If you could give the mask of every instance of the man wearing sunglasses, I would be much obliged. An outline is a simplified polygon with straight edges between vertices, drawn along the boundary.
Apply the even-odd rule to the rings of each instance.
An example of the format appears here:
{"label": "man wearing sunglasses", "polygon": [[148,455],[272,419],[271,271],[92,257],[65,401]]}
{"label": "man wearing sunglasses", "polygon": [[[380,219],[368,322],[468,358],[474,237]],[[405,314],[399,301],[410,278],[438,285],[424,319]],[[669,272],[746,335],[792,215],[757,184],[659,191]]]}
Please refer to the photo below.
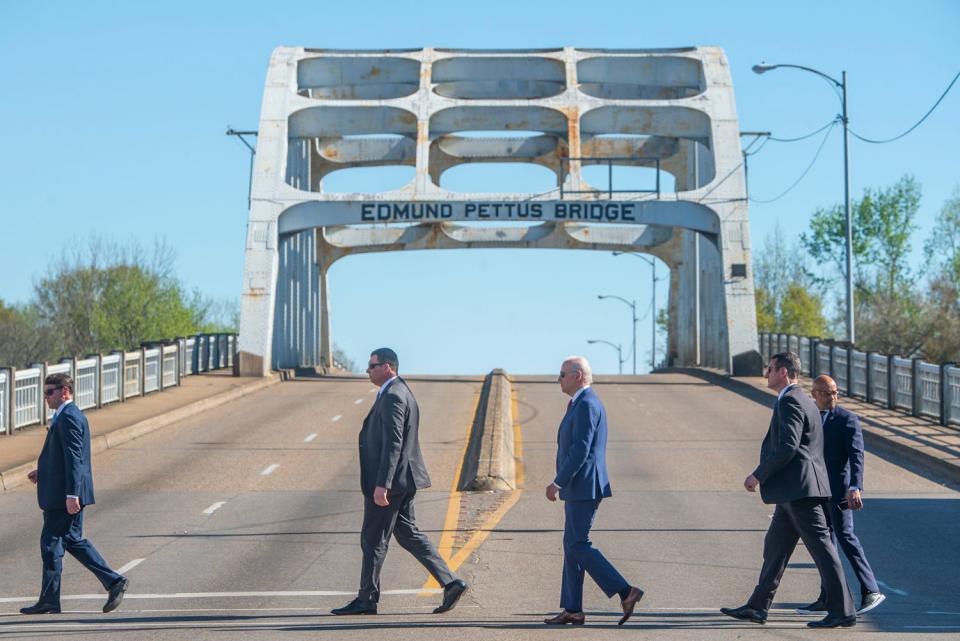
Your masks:
{"label": "man wearing sunglasses", "polygon": [[359,436],[361,487],[364,498],[364,514],[361,532],[362,566],[358,597],[343,607],[332,610],[334,615],[355,615],[376,614],[380,592],[380,572],[392,537],[421,563],[444,589],[441,605],[433,613],[441,613],[452,609],[468,587],[466,583],[455,576],[429,540],[418,528],[415,522],[413,501],[417,490],[430,487],[431,482],[424,463],[418,440],[419,410],[417,402],[408,386],[398,375],[398,357],[394,350],[380,347],[371,353],[367,371],[370,381],[379,388],[376,400],[364,421]]}
{"label": "man wearing sunglasses", "polygon": [[84,415],[72,400],[75,384],[70,376],[61,373],[47,376],[44,382],[44,393],[47,406],[54,411],[36,469],[28,473],[29,480],[37,485],[38,503],[43,512],[43,525],[41,535],[41,556],[43,563],[43,579],[38,603],[20,610],[24,614],[51,614],[60,612],[60,595],[63,551],[68,552],[94,574],[108,592],[108,599],[103,608],[104,613],[115,610],[120,604],[129,581],[110,568],[93,544],[83,538],[83,508],[94,503],[89,425]]}

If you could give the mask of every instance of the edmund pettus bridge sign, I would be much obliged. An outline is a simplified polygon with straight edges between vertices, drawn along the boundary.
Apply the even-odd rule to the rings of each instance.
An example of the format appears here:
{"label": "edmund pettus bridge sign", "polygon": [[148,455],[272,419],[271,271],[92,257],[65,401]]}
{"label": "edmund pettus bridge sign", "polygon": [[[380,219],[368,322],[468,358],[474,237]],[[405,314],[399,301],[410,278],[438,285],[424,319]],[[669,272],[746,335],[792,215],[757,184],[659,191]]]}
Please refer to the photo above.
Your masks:
{"label": "edmund pettus bridge sign", "polygon": [[[758,357],[753,281],[749,266],[749,226],[737,120],[728,65],[720,48],[501,50],[425,49],[352,51],[281,47],[273,51],[265,84],[251,191],[239,347],[240,370],[246,375],[263,375],[276,368],[331,364],[331,332],[327,301],[329,267],[341,257],[369,252],[456,248],[559,248],[641,252],[657,257],[670,267],[668,361],[675,365],[705,365],[733,371],[749,367]],[[548,192],[467,193],[441,188],[441,174],[463,163],[528,162],[553,171],[556,187]],[[355,193],[325,192],[324,177],[340,169],[405,165],[416,169],[409,183],[388,191]],[[655,174],[655,187],[627,191],[591,185],[584,177],[584,167],[647,167]],[[672,176],[674,191],[661,191],[661,174]]]}

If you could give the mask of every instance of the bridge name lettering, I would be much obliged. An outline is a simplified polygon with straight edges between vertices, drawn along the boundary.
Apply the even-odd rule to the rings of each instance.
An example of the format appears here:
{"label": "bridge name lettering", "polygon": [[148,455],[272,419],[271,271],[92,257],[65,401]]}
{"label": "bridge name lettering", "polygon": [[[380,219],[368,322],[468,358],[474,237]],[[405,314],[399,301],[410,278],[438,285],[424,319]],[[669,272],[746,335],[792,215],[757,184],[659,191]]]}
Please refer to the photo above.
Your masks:
{"label": "bridge name lettering", "polygon": [[637,209],[634,202],[571,202],[534,203],[524,202],[458,202],[360,203],[361,222],[394,222],[460,220],[544,220],[622,222],[636,222]]}

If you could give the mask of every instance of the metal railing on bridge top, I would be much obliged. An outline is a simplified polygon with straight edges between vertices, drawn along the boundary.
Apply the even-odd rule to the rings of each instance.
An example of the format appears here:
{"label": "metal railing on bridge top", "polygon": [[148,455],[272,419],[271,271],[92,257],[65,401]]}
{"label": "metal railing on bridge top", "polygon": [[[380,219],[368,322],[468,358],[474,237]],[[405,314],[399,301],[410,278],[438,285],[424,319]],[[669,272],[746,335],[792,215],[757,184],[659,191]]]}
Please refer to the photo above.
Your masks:
{"label": "metal railing on bridge top", "polygon": [[813,337],[782,334],[760,333],[760,350],[765,362],[773,354],[784,351],[792,351],[800,356],[803,374],[813,377],[823,374],[831,376],[836,382],[840,393],[891,409],[900,410],[915,416],[934,419],[944,426],[960,427],[960,367],[955,364],[932,364],[919,359],[908,359],[893,355],[861,351],[850,345]]}
{"label": "metal railing on bridge top", "polygon": [[207,371],[233,367],[236,360],[237,335],[223,334],[203,334],[166,341],[144,342],[138,350],[95,354],[82,358],[64,358],[55,364],[35,363],[26,368],[0,367],[0,433],[11,434],[27,426],[47,423],[54,413],[44,406],[43,380],[50,374],[67,372],[74,380],[74,402],[82,409],[96,408],[179,386],[183,377]]}

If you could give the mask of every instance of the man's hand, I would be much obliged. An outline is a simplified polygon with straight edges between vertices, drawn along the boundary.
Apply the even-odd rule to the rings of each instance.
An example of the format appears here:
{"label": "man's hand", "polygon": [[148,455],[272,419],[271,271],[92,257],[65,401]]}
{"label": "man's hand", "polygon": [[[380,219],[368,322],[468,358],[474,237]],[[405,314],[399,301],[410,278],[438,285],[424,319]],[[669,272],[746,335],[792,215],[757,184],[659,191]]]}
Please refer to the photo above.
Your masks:
{"label": "man's hand", "polygon": [[863,504],[860,492],[858,489],[852,488],[846,492],[846,500],[849,507],[854,510],[859,510],[863,508]]}
{"label": "man's hand", "polygon": [[37,479],[38,471],[39,470],[35,469],[31,471],[30,471],[27,476],[30,482],[34,484],[37,484],[38,480]]}
{"label": "man's hand", "polygon": [[744,481],[743,485],[747,491],[751,492],[755,492],[760,483],[758,479],[751,473]]}
{"label": "man's hand", "polygon": [[388,495],[387,497],[388,492],[387,488],[381,486],[377,486],[374,491],[373,495],[373,499],[376,505],[381,507],[385,507],[389,505]]}
{"label": "man's hand", "polygon": [[546,487],[545,494],[547,499],[552,502],[556,501],[558,496],[559,488],[552,483]]}
{"label": "man's hand", "polygon": [[78,498],[66,498],[66,510],[70,515],[74,515],[80,512],[80,503]]}

